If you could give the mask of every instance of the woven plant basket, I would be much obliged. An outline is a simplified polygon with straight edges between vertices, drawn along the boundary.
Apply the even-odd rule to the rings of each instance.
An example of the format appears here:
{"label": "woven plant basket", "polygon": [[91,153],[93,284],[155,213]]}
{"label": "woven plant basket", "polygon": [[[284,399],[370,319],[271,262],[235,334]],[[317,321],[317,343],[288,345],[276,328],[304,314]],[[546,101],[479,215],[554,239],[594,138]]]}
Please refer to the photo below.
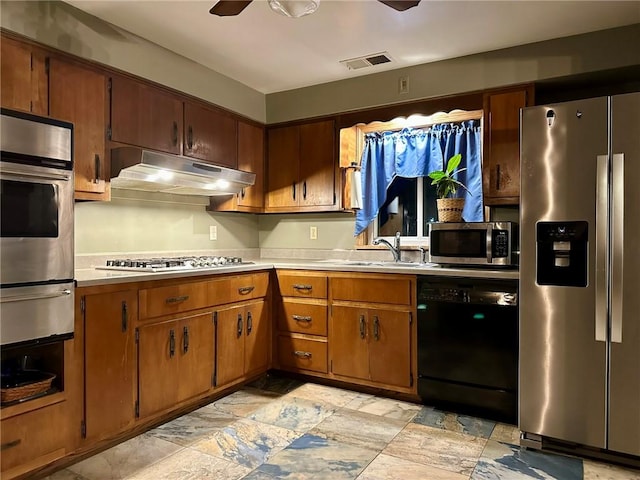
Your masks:
{"label": "woven plant basket", "polygon": [[440,222],[462,222],[462,215],[465,199],[463,198],[442,198],[437,200],[438,218]]}

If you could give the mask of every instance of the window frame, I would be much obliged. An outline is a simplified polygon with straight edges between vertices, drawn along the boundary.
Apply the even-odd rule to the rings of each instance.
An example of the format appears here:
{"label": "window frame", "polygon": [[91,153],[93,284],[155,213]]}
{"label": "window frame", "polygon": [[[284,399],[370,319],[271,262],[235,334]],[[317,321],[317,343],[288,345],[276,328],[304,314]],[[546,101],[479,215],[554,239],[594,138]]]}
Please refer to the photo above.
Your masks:
{"label": "window frame", "polygon": [[[375,121],[368,124],[358,124],[351,128],[355,130],[355,151],[353,151],[356,161],[350,163],[350,168],[360,168],[362,154],[364,147],[364,137],[366,133],[390,131],[398,131],[404,128],[428,128],[433,125],[445,123],[457,123],[470,120],[479,120],[481,128],[484,132],[484,110],[461,110],[455,109],[449,112],[438,112],[428,116],[420,115],[412,115],[408,117],[398,117],[387,122]],[[429,238],[423,230],[424,222],[422,203],[424,191],[424,183],[428,177],[418,177],[416,196],[418,200],[417,217],[417,232],[423,236],[401,236],[401,243],[403,247],[407,246],[416,248],[429,246]],[[375,238],[382,238],[392,243],[395,238],[390,236],[377,237],[378,229],[377,215],[375,220],[361,233],[356,238],[356,248],[363,249],[376,249],[381,247],[371,244]],[[484,159],[484,135],[481,135],[480,152],[481,163]]]}

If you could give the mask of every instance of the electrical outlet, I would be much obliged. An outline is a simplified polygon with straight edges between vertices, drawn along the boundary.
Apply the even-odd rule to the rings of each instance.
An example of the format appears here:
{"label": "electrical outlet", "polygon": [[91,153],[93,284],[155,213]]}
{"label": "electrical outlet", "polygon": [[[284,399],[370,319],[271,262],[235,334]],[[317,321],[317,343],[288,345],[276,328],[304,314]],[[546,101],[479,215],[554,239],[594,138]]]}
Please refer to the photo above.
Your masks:
{"label": "electrical outlet", "polygon": [[312,240],[316,240],[318,237],[318,231],[316,226],[310,226],[310,234],[309,238]]}
{"label": "electrical outlet", "polygon": [[217,226],[213,226],[212,224],[209,229],[209,236],[210,240],[217,240]]}
{"label": "electrical outlet", "polygon": [[400,94],[407,93],[408,93],[409,89],[409,80],[408,76],[404,76],[399,78],[398,85],[398,90]]}

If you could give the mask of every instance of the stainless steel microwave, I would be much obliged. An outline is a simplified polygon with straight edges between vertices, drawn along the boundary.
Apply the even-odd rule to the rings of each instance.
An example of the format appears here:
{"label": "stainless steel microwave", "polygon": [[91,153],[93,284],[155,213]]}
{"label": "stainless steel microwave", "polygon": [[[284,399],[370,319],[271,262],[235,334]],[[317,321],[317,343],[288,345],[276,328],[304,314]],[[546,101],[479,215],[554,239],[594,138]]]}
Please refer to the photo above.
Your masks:
{"label": "stainless steel microwave", "polygon": [[471,222],[457,223],[439,222],[437,223],[429,223],[430,244],[429,249],[429,262],[437,264],[496,267],[514,267],[518,265],[518,225],[513,222]]}

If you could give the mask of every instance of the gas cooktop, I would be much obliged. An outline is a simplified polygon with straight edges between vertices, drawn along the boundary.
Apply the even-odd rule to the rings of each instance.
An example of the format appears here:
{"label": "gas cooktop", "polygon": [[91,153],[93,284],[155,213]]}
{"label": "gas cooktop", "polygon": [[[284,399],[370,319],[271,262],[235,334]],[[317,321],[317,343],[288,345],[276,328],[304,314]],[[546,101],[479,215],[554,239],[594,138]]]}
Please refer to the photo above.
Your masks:
{"label": "gas cooktop", "polygon": [[140,259],[110,259],[106,261],[106,265],[95,267],[96,269],[103,270],[135,271],[142,272],[156,272],[179,271],[199,269],[207,269],[232,266],[252,264],[255,262],[244,261],[239,257],[213,256],[194,256],[192,257],[144,258]]}

